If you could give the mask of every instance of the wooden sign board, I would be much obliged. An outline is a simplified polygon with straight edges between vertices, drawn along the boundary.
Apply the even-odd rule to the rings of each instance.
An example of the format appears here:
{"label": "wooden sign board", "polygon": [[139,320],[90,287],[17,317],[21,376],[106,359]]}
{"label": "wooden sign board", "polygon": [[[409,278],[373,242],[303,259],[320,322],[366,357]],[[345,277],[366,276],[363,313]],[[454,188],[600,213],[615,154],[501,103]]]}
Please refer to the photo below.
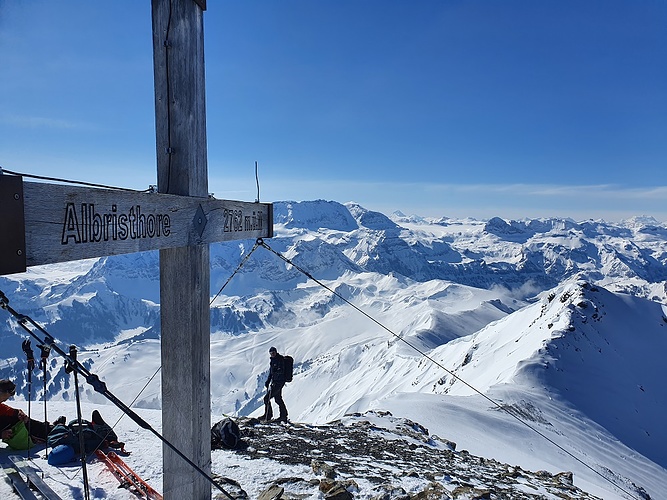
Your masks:
{"label": "wooden sign board", "polygon": [[[273,236],[273,204],[199,198],[174,195],[76,187],[66,185],[26,182],[18,182],[15,177],[0,174],[0,211],[5,219],[8,215],[17,228],[2,228],[3,232],[10,230],[17,234],[17,238],[2,237],[0,255],[24,255],[25,263],[21,269],[20,259],[9,262],[0,262],[0,275],[26,271],[24,267],[105,256],[244,239],[269,238]],[[25,249],[15,248],[20,243],[21,229],[24,233]],[[23,211],[23,224],[18,223],[19,210]]]}

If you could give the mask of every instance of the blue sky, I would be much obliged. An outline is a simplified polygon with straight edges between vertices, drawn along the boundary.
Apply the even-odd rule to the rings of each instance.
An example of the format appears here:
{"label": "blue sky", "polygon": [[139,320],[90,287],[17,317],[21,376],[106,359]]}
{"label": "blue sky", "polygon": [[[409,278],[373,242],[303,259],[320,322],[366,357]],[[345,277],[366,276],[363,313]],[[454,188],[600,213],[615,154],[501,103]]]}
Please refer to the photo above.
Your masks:
{"label": "blue sky", "polygon": [[[429,216],[604,218],[611,221],[645,213],[667,222],[667,3],[662,0],[459,1],[455,0],[209,0],[205,18],[205,32],[209,189],[219,198],[255,201],[254,161],[259,161],[262,201],[325,199],[353,201],[388,214],[395,210]],[[142,189],[156,181],[150,0],[0,0],[0,166],[9,170]]]}

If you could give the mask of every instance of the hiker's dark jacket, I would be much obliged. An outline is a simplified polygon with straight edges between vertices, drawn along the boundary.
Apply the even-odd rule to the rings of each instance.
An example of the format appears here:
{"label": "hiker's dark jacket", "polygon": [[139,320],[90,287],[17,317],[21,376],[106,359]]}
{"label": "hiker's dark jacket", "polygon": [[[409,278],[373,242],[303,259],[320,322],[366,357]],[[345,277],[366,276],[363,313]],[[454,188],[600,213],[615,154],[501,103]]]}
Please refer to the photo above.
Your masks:
{"label": "hiker's dark jacket", "polygon": [[278,384],[285,384],[284,361],[284,357],[277,353],[270,360],[270,367],[269,374],[266,383],[267,387],[269,383]]}

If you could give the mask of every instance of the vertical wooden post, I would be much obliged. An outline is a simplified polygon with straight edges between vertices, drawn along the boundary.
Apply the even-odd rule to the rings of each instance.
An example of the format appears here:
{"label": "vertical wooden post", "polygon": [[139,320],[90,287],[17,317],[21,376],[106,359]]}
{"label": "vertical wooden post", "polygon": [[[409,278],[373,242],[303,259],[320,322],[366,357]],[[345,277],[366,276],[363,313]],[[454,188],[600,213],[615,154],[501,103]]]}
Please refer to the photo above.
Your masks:
{"label": "vertical wooden post", "polygon": [[[209,245],[160,250],[162,393],[162,430],[165,437],[205,471],[210,472],[211,459],[210,440],[210,315],[209,308],[210,286]],[[194,0],[152,0],[158,191],[164,193],[207,198],[208,193],[205,102],[205,78],[203,40],[203,10]],[[211,484],[168,448],[163,447],[163,487],[165,499],[211,499]]]}

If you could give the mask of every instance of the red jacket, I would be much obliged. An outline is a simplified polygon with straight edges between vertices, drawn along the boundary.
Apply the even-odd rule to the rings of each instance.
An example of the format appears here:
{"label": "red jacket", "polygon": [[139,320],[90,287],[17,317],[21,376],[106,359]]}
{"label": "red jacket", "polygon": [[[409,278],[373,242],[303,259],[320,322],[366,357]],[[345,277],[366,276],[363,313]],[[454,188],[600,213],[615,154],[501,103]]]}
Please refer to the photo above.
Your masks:
{"label": "red jacket", "polygon": [[3,403],[0,403],[0,416],[13,417],[17,417],[18,415],[18,409],[14,409]]}

